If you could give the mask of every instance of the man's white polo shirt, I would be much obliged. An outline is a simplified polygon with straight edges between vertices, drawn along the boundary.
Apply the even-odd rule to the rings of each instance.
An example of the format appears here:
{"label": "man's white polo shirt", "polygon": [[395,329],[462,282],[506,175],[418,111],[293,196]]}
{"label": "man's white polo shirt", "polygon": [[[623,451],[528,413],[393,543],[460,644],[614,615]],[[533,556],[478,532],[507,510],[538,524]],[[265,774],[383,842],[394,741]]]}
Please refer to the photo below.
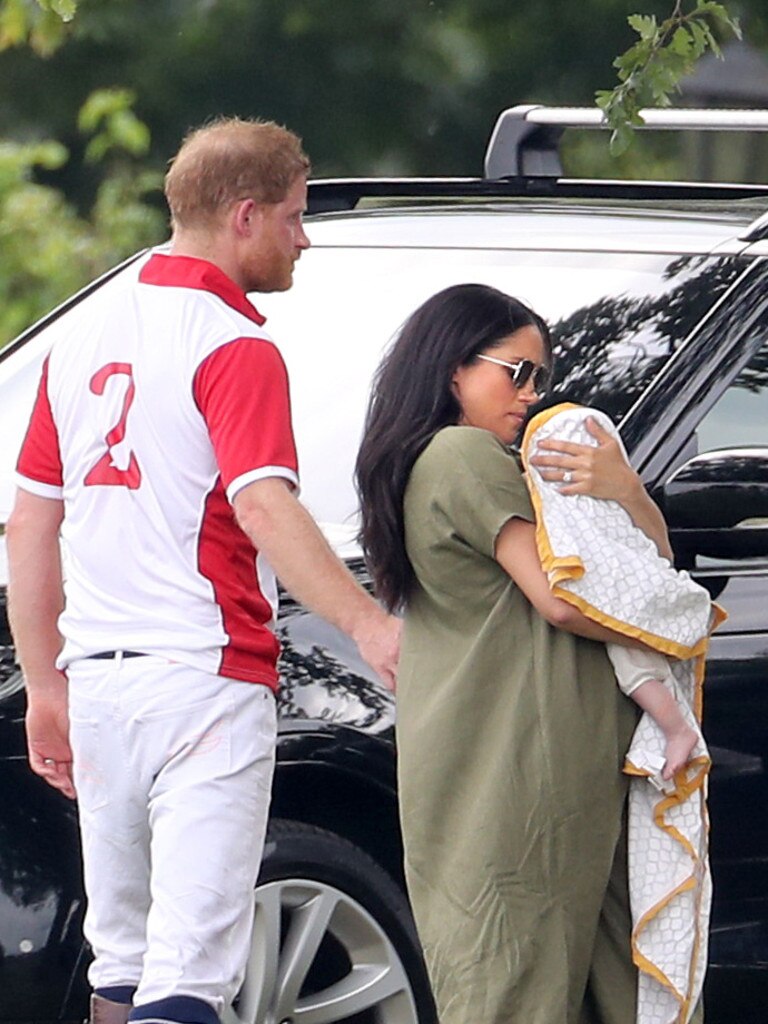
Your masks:
{"label": "man's white polo shirt", "polygon": [[59,624],[65,640],[58,667],[64,668],[74,659],[107,650],[126,649],[158,654],[214,673],[275,686],[278,643],[271,630],[276,610],[275,576],[235,522],[231,502],[238,491],[255,480],[279,476],[298,486],[297,460],[291,425],[287,375],[281,356],[263,328],[264,320],[239,288],[214,265],[188,257],[153,255],[136,278],[112,286],[63,318],[43,372],[33,414],[18,463],[18,486],[43,497],[63,498],[66,607]]}

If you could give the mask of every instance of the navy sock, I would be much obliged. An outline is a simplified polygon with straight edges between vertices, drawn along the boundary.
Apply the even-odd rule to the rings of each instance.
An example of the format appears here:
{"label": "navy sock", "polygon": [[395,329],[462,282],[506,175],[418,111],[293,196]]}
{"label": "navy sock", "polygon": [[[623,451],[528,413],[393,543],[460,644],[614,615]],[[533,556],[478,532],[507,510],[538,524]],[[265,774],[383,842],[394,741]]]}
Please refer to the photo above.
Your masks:
{"label": "navy sock", "polygon": [[136,991],[136,986],[126,985],[118,986],[101,987],[94,990],[94,994],[116,1003],[128,1005],[132,1003],[133,997]]}
{"label": "navy sock", "polygon": [[220,1024],[218,1016],[210,1005],[199,999],[189,996],[173,996],[134,1007],[129,1014],[129,1022],[140,1022],[144,1020],[161,1020],[171,1022],[175,1024]]}

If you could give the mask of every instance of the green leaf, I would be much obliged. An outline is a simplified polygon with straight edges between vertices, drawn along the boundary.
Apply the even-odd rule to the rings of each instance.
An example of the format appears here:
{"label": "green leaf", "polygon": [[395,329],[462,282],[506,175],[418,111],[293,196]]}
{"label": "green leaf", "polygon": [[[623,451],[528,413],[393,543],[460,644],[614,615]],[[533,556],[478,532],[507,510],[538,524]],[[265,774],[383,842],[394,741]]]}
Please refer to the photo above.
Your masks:
{"label": "green leaf", "polygon": [[37,0],[38,6],[47,12],[50,12],[58,16],[63,22],[70,22],[76,13],[78,0]]}
{"label": "green leaf", "polygon": [[66,163],[69,158],[69,153],[66,147],[58,141],[52,140],[47,140],[29,146],[29,154],[32,162],[36,165],[48,170],[58,169]]}
{"label": "green leaf", "polygon": [[724,6],[715,0],[697,0],[696,9],[696,13],[710,14],[719,19],[727,20],[729,16]]}
{"label": "green leaf", "polygon": [[707,46],[719,57],[721,57],[721,49],[710,28],[703,20],[700,24]]}
{"label": "green leaf", "polygon": [[29,43],[32,48],[39,56],[46,57],[51,56],[61,45],[65,36],[65,27],[61,19],[48,10],[37,17],[29,33]]}
{"label": "green leaf", "polygon": [[115,113],[111,120],[110,131],[115,144],[133,155],[144,155],[149,148],[150,138],[149,128],[129,110],[120,110]]}
{"label": "green leaf", "polygon": [[637,66],[647,62],[650,58],[653,52],[653,46],[649,43],[640,41],[636,43],[613,61],[613,66],[620,70],[629,73]]}
{"label": "green leaf", "polygon": [[601,108],[604,112],[608,109],[611,103],[614,93],[612,90],[598,90],[595,94],[595,101],[597,106]]}
{"label": "green leaf", "polygon": [[699,57],[707,50],[708,46],[707,34],[697,20],[692,20],[689,25],[689,30],[693,40],[693,52],[695,57]]}
{"label": "green leaf", "polygon": [[634,131],[627,125],[621,123],[613,132],[610,139],[609,148],[610,153],[614,156],[619,156],[627,150],[634,140]]}
{"label": "green leaf", "polygon": [[0,50],[16,46],[26,41],[28,30],[28,17],[23,5],[19,0],[7,0],[0,9]]}
{"label": "green leaf", "polygon": [[131,109],[136,94],[131,90],[114,88],[97,90],[88,97],[78,113],[78,127],[82,133],[94,135],[86,147],[85,158],[90,163],[100,162],[111,150],[122,150],[132,156],[142,156],[149,150],[150,134],[147,127]]}
{"label": "green leaf", "polygon": [[106,155],[111,147],[111,143],[109,138],[105,133],[100,133],[88,142],[84,152],[84,159],[86,163],[95,164],[100,162]]}
{"label": "green leaf", "polygon": [[658,28],[655,16],[648,16],[636,14],[628,17],[627,21],[643,40],[652,40],[656,37],[657,29]]}
{"label": "green leaf", "polygon": [[694,18],[700,15],[708,15],[714,18],[722,28],[730,30],[738,39],[742,39],[742,34],[740,24],[738,18],[731,16],[724,5],[714,0],[698,0],[696,10],[692,16]]}
{"label": "green leaf", "polygon": [[691,33],[685,28],[681,26],[676,29],[668,48],[679,55],[686,57],[690,54],[693,46],[693,39]]}
{"label": "green leaf", "polygon": [[135,101],[136,95],[132,90],[125,88],[107,88],[96,90],[89,95],[78,113],[78,128],[85,133],[96,131],[103,122],[122,110],[130,108]]}
{"label": "green leaf", "polygon": [[639,111],[645,105],[670,106],[670,95],[678,90],[682,78],[692,70],[698,58],[709,49],[721,57],[720,47],[707,20],[711,18],[719,27],[727,29],[740,38],[738,22],[730,17],[724,5],[716,0],[696,0],[696,7],[685,14],[683,0],[678,0],[670,16],[659,24],[654,17],[636,14],[629,17],[628,22],[641,38],[613,61],[620,84],[612,90],[601,90],[595,94],[595,101],[613,131],[609,148],[612,154],[619,155],[630,146],[633,129],[641,122]]}

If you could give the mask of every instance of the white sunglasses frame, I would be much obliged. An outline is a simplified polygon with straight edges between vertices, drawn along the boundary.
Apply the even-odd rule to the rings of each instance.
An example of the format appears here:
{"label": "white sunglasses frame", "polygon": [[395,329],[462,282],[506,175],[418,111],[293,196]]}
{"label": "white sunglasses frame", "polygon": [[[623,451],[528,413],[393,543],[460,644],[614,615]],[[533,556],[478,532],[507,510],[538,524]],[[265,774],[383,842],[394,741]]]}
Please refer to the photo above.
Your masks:
{"label": "white sunglasses frame", "polygon": [[522,359],[515,363],[513,363],[494,357],[480,353],[475,357],[504,367],[516,374],[524,363],[530,363],[534,368],[529,376],[523,385],[519,385],[514,378],[511,378],[513,386],[521,390],[531,381],[533,385],[534,394],[543,394],[547,389],[547,383],[539,390],[536,379],[542,370],[547,376],[549,373],[548,368],[542,364],[537,364],[528,359]]}

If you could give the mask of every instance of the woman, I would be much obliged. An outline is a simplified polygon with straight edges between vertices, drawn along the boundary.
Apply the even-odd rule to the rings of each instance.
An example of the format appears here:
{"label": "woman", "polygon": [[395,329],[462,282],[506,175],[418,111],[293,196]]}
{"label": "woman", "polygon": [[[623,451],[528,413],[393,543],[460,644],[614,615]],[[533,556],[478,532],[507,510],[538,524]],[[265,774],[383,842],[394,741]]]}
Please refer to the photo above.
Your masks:
{"label": "woman", "polygon": [[[408,886],[442,1024],[628,1024],[635,1018],[636,972],[630,956],[623,815],[627,785],[620,771],[636,720],[632,704],[618,690],[602,641],[629,642],[553,596],[536,552],[532,506],[516,460],[508,450],[547,377],[552,356],[545,322],[523,304],[487,286],[462,284],[438,293],[411,316],[377,373],[357,469],[362,505],[362,540],[379,593],[390,609],[403,608],[405,619],[398,688],[398,746],[401,810]],[[670,552],[663,521],[610,435],[593,425],[597,448],[564,443],[537,462],[546,478],[564,481],[564,491],[617,499],[664,553]]]}

